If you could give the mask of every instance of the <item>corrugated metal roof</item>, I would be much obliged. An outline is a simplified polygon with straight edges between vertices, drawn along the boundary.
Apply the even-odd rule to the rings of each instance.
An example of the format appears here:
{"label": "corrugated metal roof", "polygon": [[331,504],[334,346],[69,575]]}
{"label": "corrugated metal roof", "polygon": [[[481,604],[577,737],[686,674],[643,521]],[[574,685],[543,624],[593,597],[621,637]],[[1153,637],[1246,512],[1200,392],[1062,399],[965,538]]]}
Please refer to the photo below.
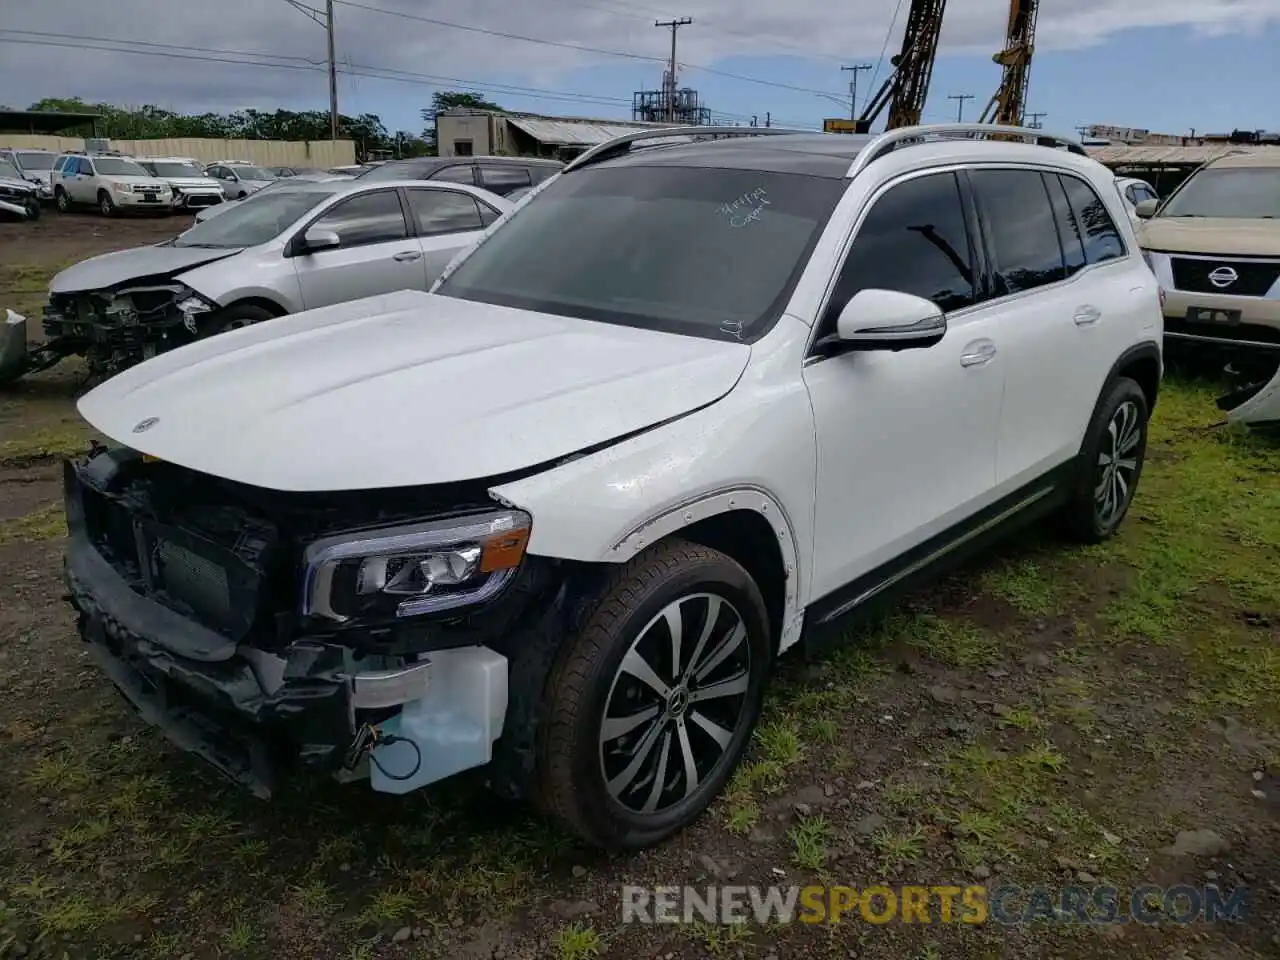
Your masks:
{"label": "corrugated metal roof", "polygon": [[1276,147],[1234,144],[1205,144],[1182,146],[1139,145],[1114,145],[1087,148],[1090,156],[1102,163],[1110,165],[1169,164],[1197,164],[1235,152],[1274,151]]}
{"label": "corrugated metal roof", "polygon": [[652,128],[648,125],[609,124],[592,122],[540,119],[507,116],[506,121],[545,144],[559,146],[588,147],[603,143],[620,136]]}

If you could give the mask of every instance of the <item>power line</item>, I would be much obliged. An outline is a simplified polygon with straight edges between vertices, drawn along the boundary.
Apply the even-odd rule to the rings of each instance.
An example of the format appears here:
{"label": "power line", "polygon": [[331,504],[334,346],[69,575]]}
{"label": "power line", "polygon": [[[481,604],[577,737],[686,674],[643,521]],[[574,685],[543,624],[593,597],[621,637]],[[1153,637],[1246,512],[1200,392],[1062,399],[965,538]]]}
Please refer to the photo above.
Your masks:
{"label": "power line", "polygon": [[[512,40],[652,63],[664,63],[664,58],[646,54],[608,49],[587,45],[510,33],[371,6],[354,0],[332,0],[336,4],[417,22]],[[798,86],[720,70],[702,65],[684,62],[678,65],[683,68],[696,70],[744,82],[836,99],[843,104],[843,96],[828,91]]]}
{"label": "power line", "polygon": [[874,67],[870,64],[858,64],[850,66],[841,66],[841,71],[846,71],[851,73],[849,101],[850,115],[850,120],[856,120],[857,116],[857,99],[856,95],[857,87],[857,77],[859,72],[870,70]]}
{"label": "power line", "polygon": [[[326,69],[322,63],[308,58],[253,52],[146,42],[40,33],[41,37],[66,37],[75,41],[89,40],[93,43],[72,42],[56,39],[26,39],[0,36],[0,43],[39,46],[138,55],[274,69],[302,70],[317,72]],[[475,91],[537,100],[560,101],[592,105],[630,105],[630,98],[600,96],[589,94],[409,72],[360,64],[353,64],[339,72],[345,75],[454,88],[468,87]],[[100,45],[104,43],[145,45],[151,48],[162,47],[167,49],[130,49],[126,47]],[[17,31],[1,28],[0,33],[37,33],[33,31]],[[298,61],[302,62],[272,62],[248,57]],[[209,56],[210,52],[232,56]]]}
{"label": "power line", "polygon": [[671,52],[667,78],[664,84],[667,94],[667,101],[666,114],[668,122],[674,123],[676,116],[677,82],[677,62],[676,58],[677,44],[677,35],[680,27],[691,25],[694,21],[688,17],[663,21],[655,21],[654,26],[661,28],[669,28],[671,32]]}
{"label": "power line", "polygon": [[963,94],[957,95],[949,95],[948,100],[956,100],[958,103],[956,121],[957,123],[962,122],[963,112],[963,108],[965,101],[974,99],[974,95]]}
{"label": "power line", "polygon": [[895,8],[873,72],[870,81],[870,86],[874,87],[885,58],[888,47],[898,18],[900,14],[903,0],[897,0]]}

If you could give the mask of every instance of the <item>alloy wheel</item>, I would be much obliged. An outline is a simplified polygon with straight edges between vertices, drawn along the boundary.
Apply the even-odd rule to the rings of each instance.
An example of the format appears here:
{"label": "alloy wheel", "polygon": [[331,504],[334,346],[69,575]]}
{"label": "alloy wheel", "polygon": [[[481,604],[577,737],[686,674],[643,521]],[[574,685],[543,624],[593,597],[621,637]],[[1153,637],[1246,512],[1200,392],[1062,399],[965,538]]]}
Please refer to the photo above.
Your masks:
{"label": "alloy wheel", "polygon": [[736,607],[723,597],[708,593],[687,594],[669,603],[638,634],[620,663],[607,695],[599,736],[600,763],[607,790],[614,800],[635,814],[659,813],[693,797],[727,756],[726,751],[743,720],[752,667],[746,624]]}
{"label": "alloy wheel", "polygon": [[1104,528],[1112,526],[1123,514],[1132,495],[1139,464],[1138,447],[1142,437],[1141,415],[1136,404],[1128,399],[1117,407],[1110,420],[1099,451],[1094,499],[1097,520]]}

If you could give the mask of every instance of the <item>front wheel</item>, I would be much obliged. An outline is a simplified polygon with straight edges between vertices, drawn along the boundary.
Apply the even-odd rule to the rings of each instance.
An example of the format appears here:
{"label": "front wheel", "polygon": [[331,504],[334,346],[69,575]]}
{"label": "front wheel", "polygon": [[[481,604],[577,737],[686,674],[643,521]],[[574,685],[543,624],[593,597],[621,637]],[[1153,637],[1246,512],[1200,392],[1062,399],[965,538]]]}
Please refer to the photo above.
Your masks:
{"label": "front wheel", "polygon": [[101,191],[98,197],[100,210],[103,216],[110,217],[115,215],[117,208],[110,196],[106,191]]}
{"label": "front wheel", "polygon": [[42,212],[40,203],[38,197],[30,197],[24,204],[26,211],[26,218],[29,220],[38,220]]}
{"label": "front wheel", "polygon": [[1072,499],[1064,510],[1063,517],[1069,534],[1075,539],[1088,543],[1098,543],[1113,535],[1124,518],[1135,494],[1144,464],[1148,433],[1149,409],[1145,394],[1136,382],[1126,377],[1121,377],[1113,383],[1100,404],[1088,429],[1080,457],[1078,474]]}
{"label": "front wheel", "polygon": [[709,806],[741,758],[758,717],[772,664],[773,647],[765,606],[758,586],[736,561],[717,551],[682,540],[653,546],[612,574],[584,628],[565,642],[548,681],[537,755],[540,804],[588,841],[613,850],[656,844],[689,824]]}
{"label": "front wheel", "polygon": [[67,213],[71,211],[71,201],[68,193],[63,188],[58,188],[55,193],[55,201],[57,209],[62,213]]}
{"label": "front wheel", "polygon": [[235,304],[211,314],[202,332],[202,336],[210,336],[251,325],[274,318],[275,314],[263,307],[253,304]]}

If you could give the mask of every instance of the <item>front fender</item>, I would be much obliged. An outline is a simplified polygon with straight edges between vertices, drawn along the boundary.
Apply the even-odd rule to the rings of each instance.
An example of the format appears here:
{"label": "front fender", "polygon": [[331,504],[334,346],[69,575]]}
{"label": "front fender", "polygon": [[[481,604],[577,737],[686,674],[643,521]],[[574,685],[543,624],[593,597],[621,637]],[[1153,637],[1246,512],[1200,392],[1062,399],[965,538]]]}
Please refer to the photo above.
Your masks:
{"label": "front fender", "polygon": [[753,511],[766,519],[776,534],[787,573],[782,648],[798,638],[812,555],[816,446],[809,397],[792,364],[753,357],[740,382],[729,395],[712,405],[642,433],[606,449],[571,460],[530,477],[498,485],[490,491],[498,500],[530,513],[534,517],[528,551],[536,555],[596,563],[622,563],[654,543],[711,516],[735,510]]}

